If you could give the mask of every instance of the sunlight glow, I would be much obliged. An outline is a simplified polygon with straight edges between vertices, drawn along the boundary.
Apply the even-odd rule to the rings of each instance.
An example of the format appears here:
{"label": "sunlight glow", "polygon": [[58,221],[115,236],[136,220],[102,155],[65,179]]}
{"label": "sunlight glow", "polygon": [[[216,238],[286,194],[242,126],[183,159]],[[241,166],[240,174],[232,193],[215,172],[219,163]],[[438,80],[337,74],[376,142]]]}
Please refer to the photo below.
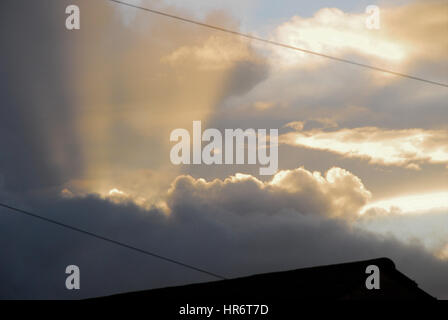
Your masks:
{"label": "sunlight glow", "polygon": [[362,209],[361,214],[363,214],[369,210],[375,208],[384,210],[391,213],[418,213],[438,209],[448,208],[448,191],[442,191],[444,192],[439,192],[423,194],[410,195],[399,197],[382,200],[368,204]]}
{"label": "sunlight glow", "polygon": [[363,158],[368,159],[370,163],[385,165],[394,165],[401,166],[411,169],[420,169],[419,164],[425,162],[438,164],[448,163],[448,151],[446,147],[448,140],[448,131],[444,130],[435,130],[413,129],[393,130],[374,127],[361,127],[363,128],[343,129],[335,131],[313,130],[300,132],[296,132],[285,134],[281,139],[284,143],[308,148],[327,151],[339,154],[351,158]]}
{"label": "sunlight glow", "polygon": [[[404,44],[397,41],[397,39],[390,39],[382,32],[372,32],[364,27],[366,17],[364,13],[356,14],[345,13],[337,8],[325,8],[320,10],[311,18],[304,18],[297,16],[277,28],[275,40],[305,49],[327,54],[342,55],[348,53],[357,53],[367,57],[399,62],[403,61],[407,56],[408,49]],[[308,64],[312,59],[319,61],[313,57],[304,53],[291,52],[276,50],[284,64],[289,65],[302,64],[300,63]]]}
{"label": "sunlight glow", "polygon": [[124,192],[119,190],[115,188],[114,188],[110,190],[108,194],[109,194],[109,196],[119,195],[121,196],[126,194]]}

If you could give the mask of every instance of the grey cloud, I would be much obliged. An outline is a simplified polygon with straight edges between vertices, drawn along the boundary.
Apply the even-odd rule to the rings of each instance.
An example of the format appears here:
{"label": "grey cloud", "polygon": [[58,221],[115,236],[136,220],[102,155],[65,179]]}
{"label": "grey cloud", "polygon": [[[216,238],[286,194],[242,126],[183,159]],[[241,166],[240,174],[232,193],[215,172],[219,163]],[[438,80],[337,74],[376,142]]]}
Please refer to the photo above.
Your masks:
{"label": "grey cloud", "polygon": [[[418,282],[423,289],[440,298],[448,298],[447,262],[438,260],[417,245],[405,245],[391,237],[377,236],[350,226],[344,221],[312,213],[313,205],[307,210],[302,198],[304,214],[282,201],[280,194],[267,198],[254,181],[242,180],[231,188],[219,184],[205,189],[182,177],[172,187],[168,199],[171,212],[168,216],[156,209],[145,211],[130,203],[115,204],[92,195],[84,198],[62,199],[50,197],[31,198],[20,205],[51,218],[151,251],[230,277],[262,272],[268,272],[384,256],[392,257],[399,269]],[[1,283],[0,298],[78,298],[159,287],[213,279],[165,262],[137,254],[101,241],[28,218],[0,209],[3,222],[0,226],[0,240],[3,244],[0,277]],[[70,292],[64,289],[65,276],[64,271],[68,264],[80,265],[82,276],[82,291]]]}
{"label": "grey cloud", "polygon": [[0,116],[1,121],[0,132],[0,143],[3,151],[0,156],[0,172],[4,177],[4,186],[14,190],[26,190],[38,187],[47,187],[61,182],[71,174],[79,171],[79,152],[76,138],[73,134],[69,120],[73,115],[70,110],[72,97],[71,90],[70,66],[67,62],[70,58],[69,46],[70,38],[65,31],[63,20],[48,18],[54,16],[64,17],[65,6],[69,1],[9,1],[3,1],[0,13],[0,38],[3,44],[0,53],[0,97],[1,101]]}
{"label": "grey cloud", "polygon": [[241,61],[236,64],[229,73],[229,77],[228,77],[224,96],[222,97],[225,98],[235,95],[241,95],[246,93],[263,81],[269,77],[269,68],[268,64],[262,61]]}

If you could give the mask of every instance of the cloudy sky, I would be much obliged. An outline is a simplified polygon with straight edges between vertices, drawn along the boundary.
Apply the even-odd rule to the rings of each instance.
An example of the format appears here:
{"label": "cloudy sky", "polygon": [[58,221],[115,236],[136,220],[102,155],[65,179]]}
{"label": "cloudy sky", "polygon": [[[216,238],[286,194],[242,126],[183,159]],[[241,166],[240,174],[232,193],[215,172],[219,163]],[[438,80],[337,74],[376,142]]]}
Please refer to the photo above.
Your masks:
{"label": "cloudy sky", "polygon": [[[229,277],[388,256],[395,261],[398,268],[432,295],[448,300],[448,87],[404,78],[242,38],[127,7],[105,0],[45,0],[33,1],[3,0],[0,5],[0,33],[3,45],[0,54],[0,146],[0,202],[8,204]],[[288,1],[249,0],[245,1],[191,0],[125,0],[127,2],[243,32],[301,48],[447,84],[448,80],[448,7],[447,1]],[[210,277],[0,208],[0,298],[81,298],[202,281],[215,280]],[[203,128],[279,129],[278,172],[270,176],[259,176],[259,165],[173,165],[170,161],[170,132],[178,127],[192,131],[192,121],[201,120]],[[81,291],[65,290],[65,266],[74,264],[81,268]],[[65,29],[65,8],[72,3],[81,9],[81,30]],[[365,27],[367,5],[380,7],[380,30]]]}

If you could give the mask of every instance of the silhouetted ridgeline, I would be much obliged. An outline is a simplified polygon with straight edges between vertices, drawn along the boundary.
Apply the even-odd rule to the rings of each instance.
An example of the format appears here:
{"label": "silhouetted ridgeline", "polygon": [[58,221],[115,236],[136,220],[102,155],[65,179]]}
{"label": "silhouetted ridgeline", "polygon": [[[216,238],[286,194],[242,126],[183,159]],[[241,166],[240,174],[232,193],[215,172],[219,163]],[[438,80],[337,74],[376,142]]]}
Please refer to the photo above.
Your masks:
{"label": "silhouetted ridgeline", "polygon": [[[196,303],[267,303],[274,301],[290,302],[304,300],[434,300],[436,299],[418,287],[417,283],[412,280],[397,270],[393,261],[387,258],[377,259],[300,269],[290,271],[261,274],[234,279],[163,288],[143,291],[119,294],[95,299],[97,300],[121,300],[125,299],[150,301],[154,304],[158,301],[163,302],[191,304]],[[380,273],[380,289],[366,289],[366,280],[369,275],[365,273],[368,265],[375,265],[379,267]]]}

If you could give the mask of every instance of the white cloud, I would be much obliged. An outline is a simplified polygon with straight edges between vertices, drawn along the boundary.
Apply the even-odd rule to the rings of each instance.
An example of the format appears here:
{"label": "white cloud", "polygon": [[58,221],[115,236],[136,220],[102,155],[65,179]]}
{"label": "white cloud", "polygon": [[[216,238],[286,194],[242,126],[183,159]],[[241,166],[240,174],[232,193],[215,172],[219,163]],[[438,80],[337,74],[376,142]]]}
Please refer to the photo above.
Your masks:
{"label": "white cloud", "polygon": [[[323,8],[310,18],[305,18],[298,16],[294,16],[288,21],[278,26],[274,33],[273,40],[300,48],[328,55],[334,55],[340,57],[344,55],[354,53],[362,55],[372,59],[380,59],[397,63],[406,57],[408,49],[404,44],[385,37],[385,32],[373,31],[366,28],[365,23],[367,15],[363,13],[356,14],[344,12],[336,8]],[[275,62],[288,67],[295,66],[306,66],[311,63],[315,64],[319,64],[325,60],[320,57],[281,48],[274,49]]]}
{"label": "white cloud", "polygon": [[327,151],[343,155],[344,157],[368,159],[370,163],[386,165],[391,165],[402,166],[412,169],[419,169],[419,163],[425,163],[448,164],[448,132],[444,130],[404,129],[385,129],[374,127],[362,127],[358,128],[348,129],[347,128],[334,131],[325,131],[318,129],[308,131],[287,133],[281,137],[280,141],[287,144],[308,148]]}

